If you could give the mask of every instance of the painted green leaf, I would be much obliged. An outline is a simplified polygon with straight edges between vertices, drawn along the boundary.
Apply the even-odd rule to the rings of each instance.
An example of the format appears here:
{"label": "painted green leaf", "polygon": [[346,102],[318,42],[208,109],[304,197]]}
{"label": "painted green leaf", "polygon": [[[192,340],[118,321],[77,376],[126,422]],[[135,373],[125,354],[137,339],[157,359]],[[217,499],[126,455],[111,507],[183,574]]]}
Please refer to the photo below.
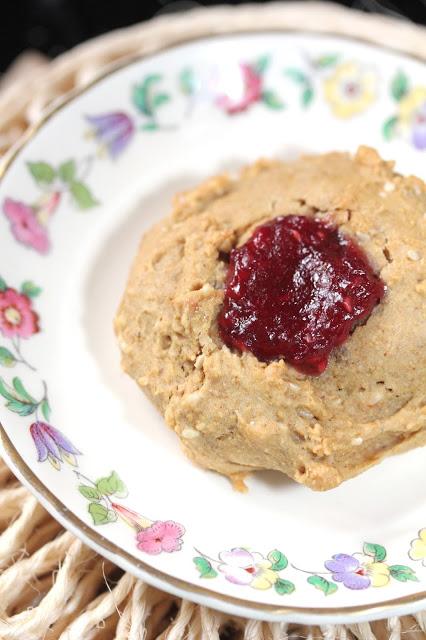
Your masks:
{"label": "painted green leaf", "polygon": [[156,109],[162,105],[168,103],[170,100],[170,94],[160,93],[156,95],[155,95],[152,100],[153,108]]}
{"label": "painted green leaf", "polygon": [[407,566],[401,565],[393,565],[389,567],[391,576],[395,579],[402,582],[413,581],[418,581],[414,570]]}
{"label": "painted green leaf", "polygon": [[148,101],[148,96],[146,95],[146,91],[144,85],[136,85],[133,89],[132,96],[132,100],[135,106],[140,112],[149,117],[153,117],[153,113],[150,105]]}
{"label": "painted green leaf", "polygon": [[16,363],[16,359],[14,355],[6,348],[4,347],[0,347],[0,365],[7,367],[13,367]]}
{"label": "painted green leaf", "polygon": [[183,94],[188,96],[194,94],[195,90],[195,79],[193,70],[189,67],[182,70],[179,76],[179,83],[180,89]]}
{"label": "painted green leaf", "polygon": [[88,506],[88,510],[92,518],[95,525],[107,524],[109,521],[108,513],[109,511],[104,505],[96,502],[91,502]]}
{"label": "painted green leaf", "polygon": [[272,91],[267,90],[262,93],[262,99],[265,105],[272,109],[277,110],[283,109],[284,105],[277,94]]}
{"label": "painted green leaf", "polygon": [[271,569],[275,571],[280,571],[286,568],[288,564],[288,561],[286,557],[282,552],[277,549],[273,549],[268,555],[268,560],[272,563]]}
{"label": "painted green leaf", "polygon": [[159,127],[158,127],[157,123],[153,122],[148,122],[150,123],[143,124],[140,128],[141,130],[148,131],[153,131],[158,130]]}
{"label": "painted green leaf", "polygon": [[87,485],[80,485],[78,488],[79,492],[87,499],[90,500],[99,501],[102,497],[98,490],[94,487]]}
{"label": "painted green leaf", "polygon": [[92,194],[89,188],[82,182],[75,181],[70,184],[70,192],[75,202],[79,208],[85,210],[93,207],[99,204]]}
{"label": "painted green leaf", "polygon": [[295,585],[290,581],[279,578],[275,583],[274,586],[275,590],[279,595],[283,595],[290,594],[295,591]]}
{"label": "painted green leaf", "polygon": [[113,522],[117,521],[118,517],[116,513],[113,509],[109,509],[107,515],[108,522]]}
{"label": "painted green leaf", "polygon": [[206,558],[202,557],[193,557],[193,561],[196,567],[199,572],[201,578],[211,579],[217,577],[218,574],[211,564]]}
{"label": "painted green leaf", "polygon": [[50,418],[51,411],[49,403],[47,399],[44,399],[41,403],[40,407],[43,415],[47,422],[48,420],[49,422]]}
{"label": "painted green leaf", "polygon": [[381,562],[385,560],[386,556],[386,549],[382,546],[377,544],[369,543],[364,543],[363,547],[363,551],[365,555],[371,556],[375,562]]}
{"label": "painted green leaf", "polygon": [[38,404],[36,400],[28,393],[19,377],[14,377],[12,381],[13,387],[16,393],[18,398],[26,402],[34,404]]}
{"label": "painted green leaf", "polygon": [[34,284],[32,281],[26,281],[22,283],[21,288],[21,292],[25,295],[31,298],[34,298],[38,296],[42,291],[42,289]]}
{"label": "painted green leaf", "polygon": [[307,85],[309,86],[306,86],[302,93],[301,101],[303,106],[308,107],[311,103],[313,99],[314,95],[314,91],[311,85]]}
{"label": "painted green leaf", "polygon": [[128,492],[127,487],[115,471],[113,471],[110,477],[110,484],[113,491],[114,496],[120,498],[124,498],[128,496]]}
{"label": "painted green leaf", "polygon": [[288,77],[298,84],[307,84],[308,82],[308,78],[303,72],[296,68],[289,68],[284,70],[284,75]]}
{"label": "painted green leaf", "polygon": [[338,590],[338,586],[334,583],[327,580],[321,576],[315,575],[308,577],[307,582],[324,593],[325,596],[331,595]]}
{"label": "painted green leaf", "polygon": [[99,492],[103,495],[114,495],[119,498],[123,498],[127,496],[128,492],[126,486],[114,470],[108,477],[102,478],[96,482],[96,486]]}
{"label": "painted green leaf", "polygon": [[390,140],[395,137],[396,134],[396,130],[399,122],[398,117],[394,116],[393,116],[388,119],[385,122],[383,126],[383,135],[386,140]]}
{"label": "painted green leaf", "polygon": [[114,493],[113,492],[110,488],[109,480],[109,476],[108,478],[103,478],[99,479],[96,483],[96,486],[98,490],[101,495],[111,495]]}
{"label": "painted green leaf", "polygon": [[327,54],[329,55],[324,55],[314,60],[314,66],[318,68],[325,68],[330,67],[334,65],[338,62],[340,58],[339,54]]}
{"label": "painted green leaf", "polygon": [[3,291],[7,289],[7,285],[5,281],[1,276],[0,279],[0,291]]}
{"label": "painted green leaf", "polygon": [[15,396],[13,394],[13,389],[6,384],[4,380],[0,377],[0,394],[7,400],[11,401],[16,400]]}
{"label": "painted green leaf", "polygon": [[407,75],[403,71],[398,71],[395,75],[392,81],[391,86],[391,95],[396,101],[400,101],[407,93],[409,88],[409,83]]}
{"label": "painted green leaf", "polygon": [[37,401],[33,399],[24,387],[20,379],[16,377],[13,380],[13,388],[6,384],[4,380],[0,377],[0,394],[7,400],[6,407],[13,412],[23,417],[34,413],[38,406]]}
{"label": "painted green leaf", "polygon": [[133,103],[138,110],[147,116],[152,117],[153,115],[153,106],[151,103],[151,99],[150,92],[152,85],[161,80],[162,76],[158,74],[153,74],[146,76],[143,82],[134,86],[132,96]]}
{"label": "painted green leaf", "polygon": [[132,101],[136,108],[143,113],[148,116],[153,116],[152,112],[150,111],[146,102],[146,98],[144,89],[142,85],[134,85],[132,92]]}
{"label": "painted green leaf", "polygon": [[51,184],[55,178],[56,173],[53,167],[47,163],[43,162],[28,162],[27,165],[32,176],[38,182],[47,184]]}
{"label": "painted green leaf", "polygon": [[34,413],[38,406],[38,404],[34,404],[22,402],[16,398],[12,400],[8,401],[6,405],[12,412],[16,413],[22,417],[25,417]]}
{"label": "painted green leaf", "polygon": [[143,83],[146,88],[150,89],[152,85],[153,85],[157,83],[162,80],[162,75],[160,74],[148,74],[144,79]]}
{"label": "painted green leaf", "polygon": [[58,169],[58,173],[59,177],[63,182],[67,183],[71,183],[75,179],[76,171],[76,166],[75,161],[72,159],[61,164]]}
{"label": "painted green leaf", "polygon": [[270,56],[268,55],[264,55],[257,59],[258,60],[254,63],[253,67],[255,71],[258,75],[263,75],[266,71],[270,63]]}

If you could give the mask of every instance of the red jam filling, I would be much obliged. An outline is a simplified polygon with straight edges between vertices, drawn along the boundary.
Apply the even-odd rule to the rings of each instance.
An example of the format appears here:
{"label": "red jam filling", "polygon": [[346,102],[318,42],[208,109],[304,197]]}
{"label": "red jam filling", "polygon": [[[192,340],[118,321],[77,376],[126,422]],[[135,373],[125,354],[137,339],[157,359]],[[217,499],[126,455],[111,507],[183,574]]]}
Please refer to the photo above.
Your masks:
{"label": "red jam filling", "polygon": [[229,347],[253,353],[259,360],[266,361],[283,358],[301,373],[316,376],[325,371],[331,351],[346,341],[356,325],[366,320],[384,295],[385,285],[372,268],[363,250],[332,223],[309,217],[292,215],[278,218],[257,228],[247,242],[231,252],[224,301],[218,320],[221,338]]}

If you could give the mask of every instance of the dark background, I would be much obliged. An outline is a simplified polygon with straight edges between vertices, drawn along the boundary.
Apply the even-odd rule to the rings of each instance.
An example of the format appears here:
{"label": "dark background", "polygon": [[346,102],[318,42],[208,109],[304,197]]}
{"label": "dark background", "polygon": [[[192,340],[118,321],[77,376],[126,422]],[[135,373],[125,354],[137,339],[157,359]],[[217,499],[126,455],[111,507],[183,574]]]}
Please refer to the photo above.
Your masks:
{"label": "dark background", "polygon": [[[84,40],[113,29],[130,25],[158,14],[175,11],[184,11],[192,7],[220,4],[241,4],[237,1],[229,2],[216,2],[208,0],[122,0],[0,0],[1,13],[0,20],[0,72],[4,71],[13,59],[22,51],[28,49],[36,49],[51,57],[55,56]],[[426,25],[426,0],[344,0],[339,3],[366,11],[398,16]]]}

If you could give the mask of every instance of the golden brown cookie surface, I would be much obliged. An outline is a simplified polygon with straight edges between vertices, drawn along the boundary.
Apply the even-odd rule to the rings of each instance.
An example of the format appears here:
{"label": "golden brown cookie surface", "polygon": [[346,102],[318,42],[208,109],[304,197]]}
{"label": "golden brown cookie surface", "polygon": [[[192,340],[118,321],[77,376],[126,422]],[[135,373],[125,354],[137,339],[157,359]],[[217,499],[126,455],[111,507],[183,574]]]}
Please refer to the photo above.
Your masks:
{"label": "golden brown cookie surface", "polygon": [[[374,464],[383,456],[426,443],[426,210],[426,187],[419,179],[399,177],[373,150],[361,147],[355,158],[339,153],[306,157],[292,163],[260,162],[244,171],[238,181],[222,176],[208,180],[196,189],[176,197],[173,214],[148,232],[142,240],[116,320],[116,327],[124,368],[150,396],[181,439],[185,452],[200,465],[228,474],[265,468],[279,470],[315,489],[328,489]],[[231,352],[220,340],[216,321],[223,299],[223,286],[228,264],[221,259],[233,247],[244,243],[261,222],[291,214],[329,218],[358,242],[387,286],[386,297],[363,326],[358,327],[346,343],[332,354],[326,371],[317,378],[302,375],[282,360],[266,364],[248,353]]]}

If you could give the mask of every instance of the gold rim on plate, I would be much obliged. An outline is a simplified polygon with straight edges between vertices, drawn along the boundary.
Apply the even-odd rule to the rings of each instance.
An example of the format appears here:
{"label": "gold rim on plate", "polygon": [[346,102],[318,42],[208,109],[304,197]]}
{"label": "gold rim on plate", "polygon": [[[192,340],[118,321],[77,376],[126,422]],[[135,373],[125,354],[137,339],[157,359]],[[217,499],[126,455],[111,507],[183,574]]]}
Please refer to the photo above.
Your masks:
{"label": "gold rim on plate", "polygon": [[[70,511],[40,480],[20,456],[0,422],[0,443],[7,460],[21,477],[25,485],[41,497],[44,505],[50,512],[52,516],[58,518],[83,537],[85,542],[96,551],[104,552],[112,561],[137,575],[137,570],[144,573],[143,579],[153,579],[162,589],[171,591],[175,594],[195,600],[202,604],[208,599],[211,606],[233,613],[232,608],[237,607],[244,610],[243,615],[253,615],[262,620],[262,614],[267,614],[269,620],[285,619],[295,621],[295,617],[314,622],[320,622],[322,618],[336,618],[344,616],[345,622],[350,623],[352,618],[378,619],[384,617],[397,606],[406,608],[408,613],[414,610],[413,605],[426,601],[426,591],[390,600],[356,606],[333,608],[313,608],[265,604],[226,595],[171,576],[145,563],[105,538]],[[105,71],[83,86],[73,90],[54,104],[39,121],[29,128],[0,164],[0,182],[19,153],[34,136],[54,115],[81,95],[107,77],[134,63],[183,44],[212,38],[216,36],[208,31],[205,35],[183,36],[179,39],[173,38],[173,44],[159,45],[155,50],[148,53],[128,56],[124,59],[109,65]],[[368,38],[355,37],[330,31],[314,32],[310,30],[309,35],[327,35],[364,43],[424,62],[423,57],[401,52],[397,47],[378,45]],[[265,29],[257,33],[308,33],[300,29]],[[257,32],[250,29],[240,29],[219,34],[215,37],[252,34]]]}

